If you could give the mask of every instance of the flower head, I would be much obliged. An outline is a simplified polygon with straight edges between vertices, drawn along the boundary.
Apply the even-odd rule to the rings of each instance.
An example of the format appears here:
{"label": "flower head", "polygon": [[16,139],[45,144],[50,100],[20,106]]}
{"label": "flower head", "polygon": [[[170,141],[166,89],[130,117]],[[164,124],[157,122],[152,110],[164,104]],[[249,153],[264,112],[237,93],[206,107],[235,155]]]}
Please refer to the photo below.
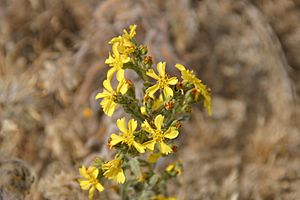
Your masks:
{"label": "flower head", "polygon": [[146,93],[153,98],[156,91],[160,89],[163,90],[163,95],[164,93],[165,98],[172,97],[173,95],[173,90],[168,86],[171,85],[176,85],[176,84],[178,81],[176,77],[171,77],[170,79],[166,73],[165,74],[165,69],[166,63],[164,62],[159,62],[157,65],[158,75],[155,73],[153,69],[149,69],[146,74],[156,80],[157,80],[157,83],[146,90]]}
{"label": "flower head", "polygon": [[193,71],[187,70],[184,66],[180,64],[176,64],[175,67],[181,72],[181,76],[183,80],[184,83],[192,83],[197,91],[198,92],[204,97],[204,106],[207,110],[210,116],[211,112],[211,99],[210,94],[205,84],[203,84],[201,80],[197,78]]}
{"label": "flower head", "polygon": [[145,152],[145,150],[143,146],[139,143],[135,141],[134,131],[136,130],[137,126],[137,121],[133,119],[130,119],[128,123],[128,128],[127,130],[125,118],[122,118],[117,120],[117,125],[119,129],[124,134],[119,135],[115,134],[112,134],[111,137],[110,145],[112,146],[116,145],[120,143],[124,143],[128,145],[129,147],[134,146],[138,152],[143,153]]}
{"label": "flower head", "polygon": [[122,31],[125,33],[121,36],[119,36],[112,39],[108,44],[112,44],[112,56],[110,53],[108,59],[105,60],[105,64],[109,64],[112,68],[108,71],[107,75],[107,79],[111,79],[114,73],[117,72],[117,78],[119,81],[124,78],[124,72],[123,65],[126,63],[130,62],[130,59],[129,54],[133,53],[135,50],[135,45],[132,41],[132,38],[135,36],[136,32],[136,25],[132,25],[131,24],[129,33],[128,34],[127,30]]}
{"label": "flower head", "polygon": [[142,128],[146,131],[151,134],[151,139],[143,144],[145,147],[152,151],[154,150],[156,142],[158,144],[160,151],[163,154],[168,154],[172,152],[173,152],[172,148],[163,141],[166,139],[173,139],[177,137],[179,133],[177,129],[174,127],[170,127],[165,131],[162,129],[164,120],[164,116],[162,115],[157,115],[154,121],[155,128],[152,128],[150,124],[146,121],[142,124]]}
{"label": "flower head", "polygon": [[182,171],[182,165],[179,161],[178,163],[174,163],[169,165],[166,169],[165,171],[170,174],[175,173],[177,175],[181,175]]}
{"label": "flower head", "polygon": [[124,71],[123,66],[124,64],[129,62],[130,61],[130,57],[126,54],[122,54],[120,53],[118,48],[120,43],[119,42],[115,42],[112,46],[113,55],[109,54],[109,59],[108,57],[105,61],[105,64],[108,64],[112,68],[108,70],[107,75],[107,79],[111,79],[114,73],[117,72],[117,80],[119,81],[123,79],[124,79]]}
{"label": "flower head", "polygon": [[122,160],[119,158],[115,158],[115,159],[104,164],[103,163],[102,169],[106,171],[104,173],[103,175],[107,178],[111,180],[113,180],[118,183],[124,183],[125,181],[125,176],[122,167]]}
{"label": "flower head", "polygon": [[127,84],[125,79],[122,79],[118,84],[116,91],[114,90],[113,89],[111,85],[110,80],[106,80],[103,82],[103,86],[104,88],[103,92],[97,94],[95,98],[98,99],[103,98],[102,102],[101,100],[101,105],[105,114],[111,117],[117,107],[117,103],[115,103],[116,98],[118,93],[120,93],[123,95],[127,92],[128,88],[128,84]]}
{"label": "flower head", "polygon": [[84,179],[79,179],[79,181],[80,185],[83,190],[89,190],[89,199],[93,199],[95,190],[96,189],[100,192],[104,191],[104,187],[102,186],[97,178],[99,173],[99,169],[96,169],[98,168],[92,166],[87,169],[85,168],[87,167],[83,166],[79,169],[80,175],[84,177]]}

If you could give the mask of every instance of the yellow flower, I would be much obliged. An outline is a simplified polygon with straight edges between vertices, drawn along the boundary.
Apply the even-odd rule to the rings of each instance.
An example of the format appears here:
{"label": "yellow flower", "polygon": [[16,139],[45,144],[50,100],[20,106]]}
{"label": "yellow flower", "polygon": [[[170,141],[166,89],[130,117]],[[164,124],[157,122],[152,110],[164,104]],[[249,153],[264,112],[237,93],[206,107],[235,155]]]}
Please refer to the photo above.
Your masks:
{"label": "yellow flower", "polygon": [[206,86],[206,85],[203,84],[201,80],[197,78],[193,71],[187,70],[184,66],[180,64],[176,64],[175,66],[179,71],[180,69],[182,79],[184,83],[192,83],[200,94],[204,97],[204,106],[207,110],[209,115],[211,115],[211,99],[210,94]]}
{"label": "yellow flower", "polygon": [[103,175],[110,180],[112,180],[118,183],[122,183],[122,185],[125,181],[125,176],[122,167],[122,160],[118,158],[115,159],[104,164],[103,165],[102,167],[105,171]]}
{"label": "yellow flower", "polygon": [[125,29],[123,30],[124,34],[121,36],[116,37],[112,39],[109,43],[112,44],[116,44],[117,42],[116,48],[120,54],[124,54],[127,55],[134,52],[135,48],[135,46],[132,41],[132,39],[136,34],[136,25],[130,25],[130,32],[128,33]]}
{"label": "yellow flower", "polygon": [[127,84],[125,79],[122,79],[118,84],[116,91],[114,91],[111,85],[110,80],[106,80],[103,82],[103,86],[104,88],[103,92],[97,94],[95,98],[98,99],[103,98],[102,102],[101,100],[101,105],[105,114],[111,117],[118,105],[115,101],[117,94],[120,93],[123,95],[127,92],[128,88],[128,84]]}
{"label": "yellow flower", "polygon": [[174,197],[165,197],[161,195],[156,196],[151,197],[151,199],[149,200],[176,200],[176,198]]}
{"label": "yellow flower", "polygon": [[124,29],[123,31],[124,33],[123,37],[127,38],[128,39],[132,39],[136,34],[136,27],[138,27],[134,24],[129,26],[130,31],[128,34],[127,30]]}
{"label": "yellow flower", "polygon": [[178,164],[174,163],[172,164],[170,164],[166,169],[167,172],[170,173],[174,172],[175,171],[177,175],[181,175],[182,171],[182,168],[180,167],[181,163],[176,163]]}
{"label": "yellow flower", "polygon": [[120,135],[114,134],[112,134],[111,137],[110,145],[112,146],[116,145],[120,143],[124,143],[128,145],[129,147],[134,146],[138,152],[139,151],[140,153],[144,153],[145,151],[144,147],[139,143],[134,140],[135,136],[134,135],[134,131],[136,130],[137,126],[137,121],[133,119],[130,119],[128,123],[128,128],[127,130],[125,118],[122,118],[117,120],[117,125],[120,131],[124,133]]}
{"label": "yellow flower", "polygon": [[117,42],[112,45],[112,47],[113,55],[109,54],[109,58],[105,60],[105,64],[109,64],[112,68],[108,70],[107,75],[107,79],[109,79],[110,80],[115,72],[117,72],[117,76],[116,76],[118,81],[124,79],[124,71],[123,66],[124,64],[129,62],[130,61],[130,57],[128,55],[124,54],[120,54],[120,53],[118,50],[119,43]]}
{"label": "yellow flower", "polygon": [[168,86],[171,85],[175,85],[178,81],[176,77],[171,77],[170,79],[166,73],[165,74],[165,69],[166,63],[164,62],[159,62],[157,65],[158,75],[155,73],[153,69],[149,69],[146,74],[154,79],[158,80],[157,81],[157,83],[146,90],[146,94],[147,94],[153,98],[154,98],[154,93],[158,90],[160,89],[163,90],[164,97],[167,98],[171,96],[173,96],[173,90]]}
{"label": "yellow flower", "polygon": [[96,169],[98,168],[92,166],[87,169],[86,168],[85,166],[82,166],[79,170],[81,176],[82,176],[86,179],[79,179],[79,181],[80,185],[83,190],[89,190],[89,199],[93,199],[95,190],[96,189],[100,192],[101,192],[105,189],[104,188],[100,183],[97,178],[99,173],[99,169]]}
{"label": "yellow flower", "polygon": [[164,116],[160,115],[158,115],[155,119],[154,121],[155,129],[151,127],[147,120],[142,124],[142,128],[146,131],[151,134],[152,138],[152,139],[144,143],[143,145],[150,150],[153,151],[155,147],[156,142],[157,143],[161,153],[166,154],[173,152],[173,151],[169,145],[168,145],[164,142],[165,138],[169,139],[173,139],[177,137],[179,133],[177,129],[174,127],[169,127],[166,131],[162,130],[163,123],[164,119]]}

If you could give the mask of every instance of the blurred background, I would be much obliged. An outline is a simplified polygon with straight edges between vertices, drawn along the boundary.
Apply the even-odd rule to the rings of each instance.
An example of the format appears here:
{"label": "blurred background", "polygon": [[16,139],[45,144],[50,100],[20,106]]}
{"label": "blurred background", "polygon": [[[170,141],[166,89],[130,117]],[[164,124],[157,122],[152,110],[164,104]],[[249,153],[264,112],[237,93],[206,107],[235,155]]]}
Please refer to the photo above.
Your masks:
{"label": "blurred background", "polygon": [[[123,29],[134,23],[138,25],[137,38],[140,43],[145,43],[156,62],[165,60],[171,69],[175,63],[181,63],[194,70],[198,75],[212,90],[212,116],[208,116],[200,105],[193,111],[191,120],[183,126],[183,136],[177,155],[184,165],[184,170],[177,183],[170,185],[171,194],[182,200],[232,200],[243,199],[272,200],[293,200],[300,199],[300,103],[300,0],[176,0],[127,0],[0,0],[0,161],[19,158],[27,162],[35,175],[35,181],[26,200],[73,200],[87,199],[87,193],[83,193],[76,182],[78,175],[78,167],[83,163],[89,163],[96,155],[103,154],[103,149],[106,145],[107,131],[115,124],[104,116],[98,102],[94,100],[96,92],[101,91],[102,83],[108,68],[104,63],[110,49],[108,42],[111,38],[121,33]],[[111,199],[113,191],[108,187],[99,199]]]}

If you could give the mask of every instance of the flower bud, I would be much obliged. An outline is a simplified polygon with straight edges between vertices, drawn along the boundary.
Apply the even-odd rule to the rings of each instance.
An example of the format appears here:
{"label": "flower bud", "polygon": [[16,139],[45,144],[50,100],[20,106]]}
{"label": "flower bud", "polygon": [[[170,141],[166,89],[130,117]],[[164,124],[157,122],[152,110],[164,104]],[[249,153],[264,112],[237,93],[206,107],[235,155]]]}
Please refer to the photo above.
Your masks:
{"label": "flower bud", "polygon": [[146,46],[144,45],[140,45],[139,48],[142,55],[146,55],[148,51]]}
{"label": "flower bud", "polygon": [[153,63],[152,58],[151,56],[146,56],[145,58],[144,56],[143,62],[147,65],[152,65],[152,61]]}
{"label": "flower bud", "polygon": [[171,110],[174,106],[174,102],[170,101],[166,103],[165,104],[164,106],[166,110]]}

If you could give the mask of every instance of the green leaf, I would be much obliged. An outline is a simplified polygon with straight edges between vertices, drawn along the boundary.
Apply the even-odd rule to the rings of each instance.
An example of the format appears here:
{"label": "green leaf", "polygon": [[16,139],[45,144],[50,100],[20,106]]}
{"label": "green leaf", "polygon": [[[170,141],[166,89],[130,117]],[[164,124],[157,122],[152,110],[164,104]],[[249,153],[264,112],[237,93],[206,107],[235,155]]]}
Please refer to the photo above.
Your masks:
{"label": "green leaf", "polygon": [[149,184],[151,187],[155,186],[159,179],[159,176],[156,174],[155,174],[150,178],[149,183]]}
{"label": "green leaf", "polygon": [[129,163],[130,167],[133,173],[136,177],[137,178],[141,177],[142,175],[140,168],[140,164],[137,158],[137,157],[133,158],[129,161]]}

